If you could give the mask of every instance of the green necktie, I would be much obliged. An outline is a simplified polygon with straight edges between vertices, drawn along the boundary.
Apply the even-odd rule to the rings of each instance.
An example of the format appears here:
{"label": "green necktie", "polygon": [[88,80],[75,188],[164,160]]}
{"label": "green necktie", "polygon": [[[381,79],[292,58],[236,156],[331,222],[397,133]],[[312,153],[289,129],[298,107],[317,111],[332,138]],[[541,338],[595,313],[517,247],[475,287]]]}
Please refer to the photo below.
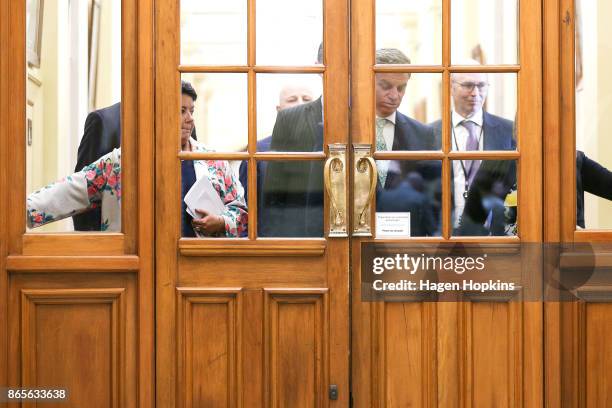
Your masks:
{"label": "green necktie", "polygon": [[[386,142],[383,136],[383,130],[387,122],[390,122],[385,118],[376,118],[376,151],[386,151],[388,150]],[[384,188],[387,176],[387,169],[386,162],[382,163],[379,161],[380,164],[377,163],[378,169],[378,176],[379,182],[382,188]]]}

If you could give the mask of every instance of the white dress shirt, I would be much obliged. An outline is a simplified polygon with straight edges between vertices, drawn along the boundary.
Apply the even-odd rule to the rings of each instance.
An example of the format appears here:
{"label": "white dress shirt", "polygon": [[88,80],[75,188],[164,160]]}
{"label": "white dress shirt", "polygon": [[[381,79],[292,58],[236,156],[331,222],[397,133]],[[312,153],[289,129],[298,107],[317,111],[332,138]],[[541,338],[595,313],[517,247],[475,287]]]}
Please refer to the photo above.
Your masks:
{"label": "white dress shirt", "polygon": [[[461,123],[465,120],[470,120],[476,124],[476,133],[479,138],[479,146],[478,150],[483,151],[483,142],[484,136],[482,132],[483,120],[483,111],[481,110],[476,113],[469,118],[465,118],[453,110],[452,113],[452,124],[451,145],[453,151],[465,151],[467,142],[469,135],[468,131]],[[465,206],[465,199],[463,195],[465,190],[465,174],[460,160],[453,160],[453,177],[454,191],[453,195],[454,199],[454,227],[458,227],[459,219]]]}

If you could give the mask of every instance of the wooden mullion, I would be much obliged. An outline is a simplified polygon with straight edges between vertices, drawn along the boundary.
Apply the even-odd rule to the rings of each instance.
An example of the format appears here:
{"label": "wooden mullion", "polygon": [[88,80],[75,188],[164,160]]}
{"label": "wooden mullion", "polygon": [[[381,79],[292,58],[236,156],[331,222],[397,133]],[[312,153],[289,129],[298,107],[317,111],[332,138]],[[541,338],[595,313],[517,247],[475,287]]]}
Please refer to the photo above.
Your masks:
{"label": "wooden mullion", "polygon": [[[575,66],[574,62],[575,54],[575,2],[571,0],[562,0],[559,18],[562,22],[560,29],[561,40],[560,53],[561,119],[560,123],[561,135],[561,163],[575,163]],[[568,198],[562,202],[560,219],[561,225],[561,242],[569,242],[573,241],[576,228],[576,178],[575,165],[571,166],[561,166],[561,180],[572,180],[574,183],[561,183],[561,196]]]}
{"label": "wooden mullion", "polygon": [[452,34],[451,29],[451,0],[442,0],[442,64],[444,68],[450,67],[451,63],[451,39]]}
{"label": "wooden mullion", "polygon": [[[13,78],[7,82],[8,97],[6,109],[7,113],[7,126],[4,135],[6,143],[7,156],[11,165],[7,166],[8,180],[13,180],[7,200],[7,208],[8,214],[23,214],[25,208],[26,186],[25,141],[23,137],[17,135],[25,135],[26,80],[25,76],[26,68],[25,20],[26,10],[25,1],[10,1],[8,6],[9,12],[8,19],[10,38],[10,44],[4,44],[9,50],[2,55],[7,55],[7,78]],[[22,243],[20,236],[25,232],[25,217],[15,216],[8,218],[8,254],[20,254],[22,250]]]}
{"label": "wooden mullion", "polygon": [[258,206],[257,199],[258,194],[257,187],[257,164],[253,156],[256,152],[257,136],[257,79],[254,71],[250,70],[248,74],[248,93],[249,99],[248,116],[248,156],[247,160],[249,165],[247,182],[248,186],[248,206],[249,210],[248,225],[248,235],[251,240],[256,239]]}
{"label": "wooden mullion", "polygon": [[516,151],[493,151],[489,150],[469,151],[462,150],[464,151],[452,151],[448,153],[448,158],[452,160],[469,160],[473,159],[482,160],[518,160],[520,157],[520,153]]}
{"label": "wooden mullion", "polygon": [[404,65],[386,64],[384,65],[375,65],[373,69],[377,73],[442,73],[449,69],[451,72],[466,73],[480,72],[489,73],[516,73],[520,71],[520,65],[460,65],[449,67],[444,67],[433,65]]}
{"label": "wooden mullion", "polygon": [[374,73],[443,73],[445,68],[438,65],[408,65],[386,64],[377,64],[373,66]]}
{"label": "wooden mullion", "polygon": [[[121,2],[122,19],[121,24],[121,86],[122,90],[121,97],[121,148],[122,152],[121,171],[122,185],[121,220],[122,230],[125,234],[125,253],[136,254],[137,246],[138,219],[136,215],[138,211],[138,159],[137,148],[139,140],[138,123],[139,116],[138,101],[139,92],[138,71],[139,64],[138,55],[138,42],[133,40],[139,38],[138,31],[138,8],[135,0]],[[146,90],[152,89],[145,85]]]}
{"label": "wooden mullion", "polygon": [[235,65],[178,65],[178,71],[182,73],[245,73],[249,72],[250,68],[249,66]]}
{"label": "wooden mullion", "polygon": [[248,12],[247,21],[247,63],[249,68],[253,68],[256,64],[256,0],[247,0],[247,14]]}
{"label": "wooden mullion", "polygon": [[451,204],[452,196],[450,187],[451,185],[451,166],[452,162],[447,157],[443,159],[442,174],[442,237],[446,240],[450,239],[452,232],[452,219],[451,215],[452,203]]}
{"label": "wooden mullion", "polygon": [[450,239],[452,232],[452,220],[451,213],[452,209],[451,178],[451,162],[448,157],[451,148],[450,139],[451,108],[450,93],[450,73],[449,68],[451,64],[451,0],[442,0],[442,64],[444,69],[443,73],[442,90],[443,101],[442,122],[442,150],[444,155],[442,171],[442,236],[445,240]]}
{"label": "wooden mullion", "polygon": [[516,73],[520,72],[521,68],[519,65],[454,65],[450,70],[451,72],[464,73]]}
{"label": "wooden mullion", "polygon": [[298,73],[313,74],[324,74],[325,70],[326,70],[325,66],[317,65],[311,66],[257,66],[254,68],[255,72],[260,73],[280,73],[289,74],[293,73],[298,74]]}

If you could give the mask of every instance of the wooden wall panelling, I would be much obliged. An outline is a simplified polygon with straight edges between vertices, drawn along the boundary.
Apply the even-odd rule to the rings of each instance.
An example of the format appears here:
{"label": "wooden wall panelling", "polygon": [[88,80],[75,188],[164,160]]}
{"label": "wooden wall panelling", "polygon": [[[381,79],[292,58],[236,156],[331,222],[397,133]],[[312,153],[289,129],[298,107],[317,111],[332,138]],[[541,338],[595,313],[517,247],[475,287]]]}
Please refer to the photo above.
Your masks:
{"label": "wooden wall panelling", "polygon": [[611,372],[612,362],[612,348],[609,341],[612,336],[612,288],[608,287],[607,290],[581,290],[578,295],[585,301],[580,302],[579,334],[580,352],[579,378],[581,379],[580,390],[582,391],[579,396],[580,406],[602,408],[612,406],[612,376]]}
{"label": "wooden wall panelling", "polygon": [[8,385],[30,387],[63,387],[68,389],[70,406],[107,407],[138,406],[138,342],[136,275],[96,274],[15,274],[10,276],[9,305],[9,346]]}
{"label": "wooden wall panelling", "polygon": [[242,377],[241,372],[243,358],[242,353],[242,297],[240,288],[217,288],[213,289],[191,288],[177,288],[177,302],[178,386],[178,407],[200,407],[204,406],[225,407],[237,407],[241,401]]}
{"label": "wooden wall panelling", "polygon": [[[21,289],[21,345],[22,387],[66,387],[69,391],[71,404],[85,406],[114,407],[127,406],[128,402],[125,387],[125,300],[123,288],[101,289]],[[134,395],[129,400],[134,404]]]}
{"label": "wooden wall panelling", "polygon": [[264,289],[264,339],[265,359],[264,364],[265,406],[273,408],[292,407],[327,407],[329,399],[327,390],[328,378],[328,334],[329,324],[328,293],[327,289]]}

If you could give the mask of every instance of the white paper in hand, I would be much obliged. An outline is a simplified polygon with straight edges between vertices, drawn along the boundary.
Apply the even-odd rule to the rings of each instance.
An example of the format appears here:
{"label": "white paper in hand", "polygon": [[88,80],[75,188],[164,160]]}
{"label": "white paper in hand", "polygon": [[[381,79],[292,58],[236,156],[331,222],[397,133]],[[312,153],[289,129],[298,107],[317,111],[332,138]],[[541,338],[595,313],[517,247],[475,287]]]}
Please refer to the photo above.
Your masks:
{"label": "white paper in hand", "polygon": [[225,207],[219,195],[212,185],[208,177],[202,177],[198,180],[197,180],[185,196],[184,201],[187,206],[187,211],[193,218],[201,218],[200,214],[196,212],[196,209],[201,209],[206,211],[210,214],[221,215],[225,208]]}

